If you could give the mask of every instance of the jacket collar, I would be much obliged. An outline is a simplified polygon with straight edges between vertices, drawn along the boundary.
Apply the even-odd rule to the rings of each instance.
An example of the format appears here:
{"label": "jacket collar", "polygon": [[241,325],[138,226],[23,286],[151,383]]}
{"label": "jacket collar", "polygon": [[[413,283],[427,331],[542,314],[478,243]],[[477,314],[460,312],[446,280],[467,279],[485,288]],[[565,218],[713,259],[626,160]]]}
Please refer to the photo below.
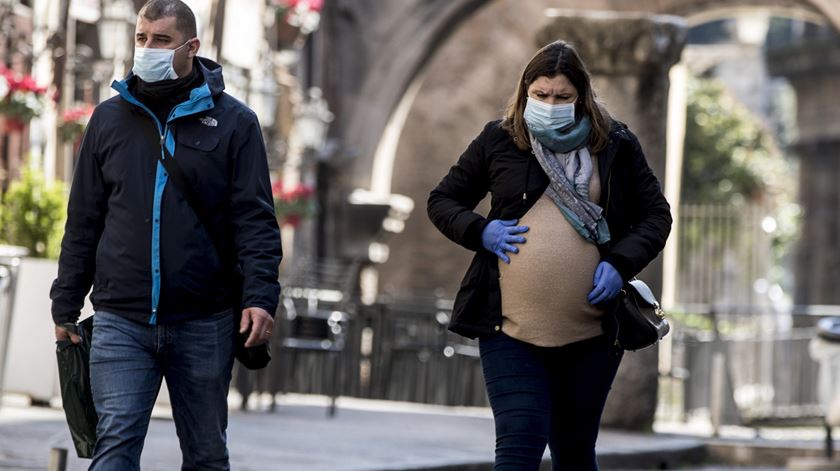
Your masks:
{"label": "jacket collar", "polygon": [[202,74],[203,74],[205,81],[209,88],[210,92],[213,97],[218,96],[225,88],[222,72],[222,66],[219,64],[209,59],[201,57],[198,57],[196,61]]}
{"label": "jacket collar", "polygon": [[[214,107],[214,97],[222,93],[224,89],[224,84],[221,65],[209,59],[200,57],[195,62],[204,78],[204,83],[191,91],[190,98],[186,101],[177,105],[172,111],[167,122],[185,116],[206,111]],[[144,110],[157,121],[152,112],[131,93],[129,84],[135,77],[133,72],[129,72],[128,76],[120,81],[113,81],[111,86],[126,101]],[[163,123],[159,123],[162,128]]]}

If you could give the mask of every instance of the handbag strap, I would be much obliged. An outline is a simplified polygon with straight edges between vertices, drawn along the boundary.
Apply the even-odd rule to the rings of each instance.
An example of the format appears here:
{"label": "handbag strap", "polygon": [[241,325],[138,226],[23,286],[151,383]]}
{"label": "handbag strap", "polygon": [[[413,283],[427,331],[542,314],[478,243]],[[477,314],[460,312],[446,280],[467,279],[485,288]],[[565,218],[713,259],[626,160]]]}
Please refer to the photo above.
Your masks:
{"label": "handbag strap", "polygon": [[167,148],[165,144],[165,138],[158,135],[156,125],[154,129],[147,127],[150,134],[154,136],[154,140],[158,142],[162,152],[158,154],[158,160],[167,172],[169,178],[190,206],[204,227],[211,239],[216,250],[220,260],[225,260],[225,253],[221,235],[218,230],[213,230],[213,226],[210,224],[211,216],[209,209],[205,206],[200,198],[187,181],[183,171],[180,165]]}

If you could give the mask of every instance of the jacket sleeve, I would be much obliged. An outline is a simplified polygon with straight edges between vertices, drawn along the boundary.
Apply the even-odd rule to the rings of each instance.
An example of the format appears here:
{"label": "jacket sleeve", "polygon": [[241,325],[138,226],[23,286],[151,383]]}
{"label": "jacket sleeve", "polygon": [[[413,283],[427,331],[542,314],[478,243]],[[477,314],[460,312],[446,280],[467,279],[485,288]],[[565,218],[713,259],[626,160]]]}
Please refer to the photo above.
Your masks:
{"label": "jacket sleeve", "polygon": [[653,260],[663,249],[671,229],[672,219],[669,205],[662,192],[661,185],[648,164],[638,139],[631,134],[629,176],[630,187],[627,192],[629,199],[626,203],[629,213],[630,228],[624,236],[614,242],[604,260],[612,264],[625,280],[631,279]]}
{"label": "jacket sleeve", "polygon": [[266,152],[260,127],[256,115],[247,111],[234,139],[234,156],[231,195],[231,210],[236,254],[244,277],[242,306],[247,307],[257,307],[265,310],[274,317],[278,304],[280,289],[278,278],[278,270],[282,255],[280,233],[274,209]]}
{"label": "jacket sleeve", "polygon": [[96,114],[93,115],[83,137],[72,182],[67,211],[67,219],[58,264],[58,274],[51,287],[50,296],[52,303],[52,317],[56,324],[76,322],[80,316],[85,297],[92,285],[96,266],[96,250],[103,230],[109,193],[103,178],[98,154],[96,148],[97,135]]}
{"label": "jacket sleeve", "polygon": [[468,147],[448,173],[430,194],[427,203],[427,213],[433,224],[449,239],[470,250],[477,251],[482,249],[481,236],[483,230],[489,221],[473,211],[478,204],[486,195],[489,189],[489,179],[483,143],[487,127],[485,131],[472,141]]}

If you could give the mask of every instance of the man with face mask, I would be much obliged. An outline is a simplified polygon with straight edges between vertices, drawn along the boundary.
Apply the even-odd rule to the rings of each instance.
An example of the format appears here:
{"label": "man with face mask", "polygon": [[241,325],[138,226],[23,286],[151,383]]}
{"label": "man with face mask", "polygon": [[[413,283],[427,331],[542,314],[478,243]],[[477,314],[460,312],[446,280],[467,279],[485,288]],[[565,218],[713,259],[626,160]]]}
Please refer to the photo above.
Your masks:
{"label": "man with face mask", "polygon": [[[95,312],[90,364],[92,392],[99,420],[91,470],[137,470],[152,407],[165,377],[186,471],[230,469],[226,444],[227,400],[236,331],[249,335],[245,346],[257,346],[269,340],[279,295],[278,266],[282,257],[279,229],[275,218],[264,145],[257,117],[244,105],[225,93],[221,66],[197,55],[200,44],[192,11],[179,0],[149,0],[140,10],[136,26],[133,72],[124,80],[112,83],[119,95],[100,104],[92,115],[80,149],[69,201],[66,230],[51,296],[56,340],[79,340],[72,330],[89,289]],[[182,171],[184,180],[207,209],[208,220],[199,217],[160,159],[174,159]],[[237,270],[241,275],[241,294],[235,283]],[[235,326],[234,310],[241,312],[241,322]]]}

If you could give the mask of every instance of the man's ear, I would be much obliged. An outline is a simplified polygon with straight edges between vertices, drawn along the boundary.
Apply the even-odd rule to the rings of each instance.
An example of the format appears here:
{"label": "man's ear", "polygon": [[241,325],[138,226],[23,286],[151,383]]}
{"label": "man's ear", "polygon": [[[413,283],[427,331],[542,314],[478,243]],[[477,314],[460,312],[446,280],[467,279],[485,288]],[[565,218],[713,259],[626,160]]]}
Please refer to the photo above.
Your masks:
{"label": "man's ear", "polygon": [[196,37],[188,46],[188,52],[189,58],[193,58],[197,55],[200,48],[200,40]]}

